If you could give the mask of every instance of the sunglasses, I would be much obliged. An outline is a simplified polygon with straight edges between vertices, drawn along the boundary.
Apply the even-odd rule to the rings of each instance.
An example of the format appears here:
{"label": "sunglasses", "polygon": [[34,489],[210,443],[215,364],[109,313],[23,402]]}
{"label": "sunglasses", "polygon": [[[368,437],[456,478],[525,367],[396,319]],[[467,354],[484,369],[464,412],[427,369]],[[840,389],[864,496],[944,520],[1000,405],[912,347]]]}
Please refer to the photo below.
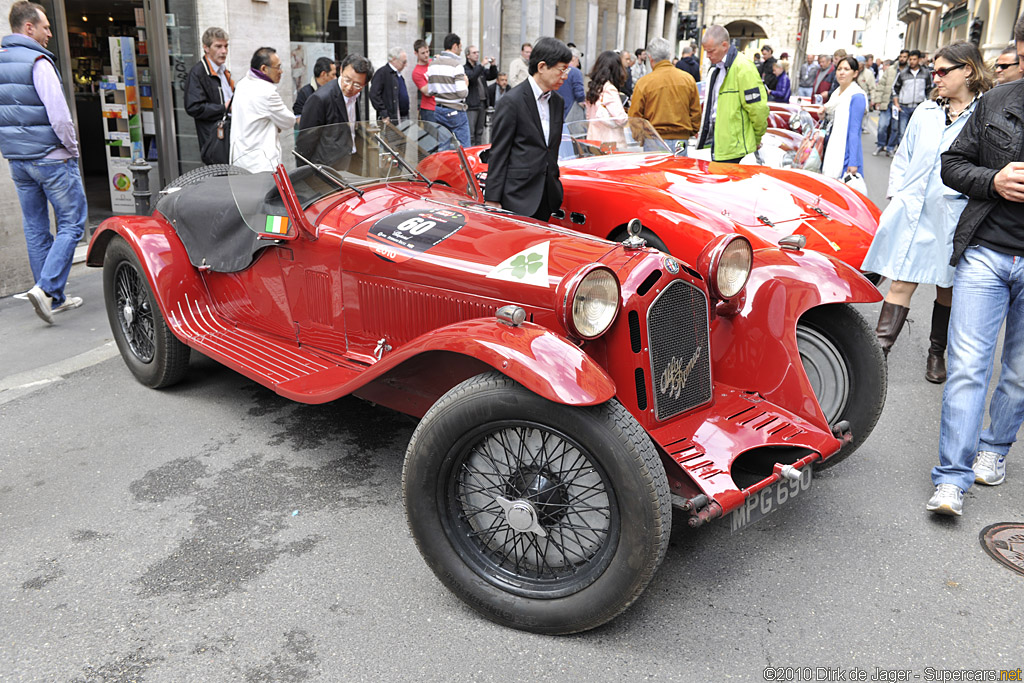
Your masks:
{"label": "sunglasses", "polygon": [[933,75],[938,76],[944,78],[951,72],[964,67],[966,64],[959,64],[946,68],[937,68],[933,70]]}
{"label": "sunglasses", "polygon": [[998,63],[994,65],[994,69],[1002,71],[1012,66],[1018,66],[1020,62],[1016,60],[1015,62],[1002,64],[1003,63]]}

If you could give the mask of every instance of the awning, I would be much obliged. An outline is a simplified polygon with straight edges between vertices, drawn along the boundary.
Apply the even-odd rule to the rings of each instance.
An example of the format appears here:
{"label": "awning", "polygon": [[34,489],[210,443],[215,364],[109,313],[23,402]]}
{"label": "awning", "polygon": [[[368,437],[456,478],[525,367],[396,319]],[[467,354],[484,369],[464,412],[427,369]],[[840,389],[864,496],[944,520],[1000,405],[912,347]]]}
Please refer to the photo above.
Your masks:
{"label": "awning", "polygon": [[939,31],[943,32],[964,24],[968,22],[968,16],[967,3],[965,2],[944,13],[940,18]]}

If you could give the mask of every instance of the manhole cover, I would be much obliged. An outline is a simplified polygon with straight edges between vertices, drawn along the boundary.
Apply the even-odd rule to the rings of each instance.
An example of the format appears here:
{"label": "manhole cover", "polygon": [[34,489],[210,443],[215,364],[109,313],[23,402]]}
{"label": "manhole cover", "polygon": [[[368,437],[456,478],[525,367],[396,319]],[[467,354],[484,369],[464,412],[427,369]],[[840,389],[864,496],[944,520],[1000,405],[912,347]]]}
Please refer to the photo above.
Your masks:
{"label": "manhole cover", "polygon": [[982,546],[986,553],[1001,564],[1024,576],[1024,523],[1015,523],[1003,522],[990,525],[982,530],[979,537]]}

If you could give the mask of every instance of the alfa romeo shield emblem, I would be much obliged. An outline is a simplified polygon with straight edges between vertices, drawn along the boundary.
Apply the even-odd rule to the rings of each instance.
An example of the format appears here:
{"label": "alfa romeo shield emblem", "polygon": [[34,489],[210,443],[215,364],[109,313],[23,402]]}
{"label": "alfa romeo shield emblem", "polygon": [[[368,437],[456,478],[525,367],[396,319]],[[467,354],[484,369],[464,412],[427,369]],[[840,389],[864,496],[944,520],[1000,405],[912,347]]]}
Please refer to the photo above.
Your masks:
{"label": "alfa romeo shield emblem", "polygon": [[1019,574],[1024,575],[1024,523],[1015,523],[1003,522],[990,525],[982,530],[979,537],[982,546],[986,553],[998,562]]}

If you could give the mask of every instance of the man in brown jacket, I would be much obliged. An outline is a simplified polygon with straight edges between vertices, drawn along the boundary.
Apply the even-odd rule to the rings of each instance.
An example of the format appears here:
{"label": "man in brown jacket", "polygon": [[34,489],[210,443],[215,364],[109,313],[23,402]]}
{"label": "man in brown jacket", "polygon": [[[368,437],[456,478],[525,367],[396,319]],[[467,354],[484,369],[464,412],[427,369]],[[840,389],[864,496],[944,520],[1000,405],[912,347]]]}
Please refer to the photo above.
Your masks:
{"label": "man in brown jacket", "polygon": [[685,155],[687,140],[698,132],[700,126],[701,108],[696,83],[691,75],[676,68],[671,61],[671,45],[665,38],[653,38],[646,49],[654,68],[651,72],[639,79],[635,85],[628,114],[632,117],[646,118],[659,134],[678,154]]}

